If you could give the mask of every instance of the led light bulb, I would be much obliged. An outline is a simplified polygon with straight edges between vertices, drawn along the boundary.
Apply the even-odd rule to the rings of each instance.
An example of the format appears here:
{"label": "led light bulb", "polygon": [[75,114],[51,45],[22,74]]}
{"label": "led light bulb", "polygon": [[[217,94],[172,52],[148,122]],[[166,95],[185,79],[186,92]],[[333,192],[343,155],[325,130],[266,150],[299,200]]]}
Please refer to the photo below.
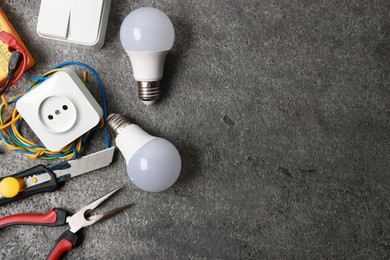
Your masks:
{"label": "led light bulb", "polygon": [[135,10],[126,16],[121,26],[120,33],[121,42],[131,61],[134,77],[137,81],[139,98],[147,105],[153,104],[160,96],[160,81],[163,75],[163,69],[166,56],[173,45],[175,36],[174,29],[172,23],[166,14],[154,8],[144,7]]}
{"label": "led light bulb", "polygon": [[125,158],[127,166],[127,172],[132,182],[141,189],[150,192],[159,192],[167,189],[175,183],[181,171],[181,158],[176,148],[171,143],[164,139],[152,136],[145,132],[138,126],[129,122],[125,117],[120,114],[110,114],[107,122],[109,129],[117,135],[116,140],[116,145],[122,153]]}

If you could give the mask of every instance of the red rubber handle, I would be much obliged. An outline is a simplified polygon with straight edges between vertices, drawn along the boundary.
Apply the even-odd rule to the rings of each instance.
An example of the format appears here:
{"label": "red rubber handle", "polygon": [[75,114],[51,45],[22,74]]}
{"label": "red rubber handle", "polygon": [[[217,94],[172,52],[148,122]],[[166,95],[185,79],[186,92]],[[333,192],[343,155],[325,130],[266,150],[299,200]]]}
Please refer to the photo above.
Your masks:
{"label": "red rubber handle", "polygon": [[65,239],[63,239],[59,241],[59,242],[55,247],[47,259],[50,260],[55,260],[60,259],[62,255],[66,252],[71,250],[73,246],[71,242]]}
{"label": "red rubber handle", "polygon": [[75,248],[78,238],[77,234],[74,233],[69,230],[67,230],[57,239],[55,245],[47,257],[48,260],[51,260],[60,259],[62,255],[66,252],[71,250],[74,246]]}
{"label": "red rubber handle", "polygon": [[47,225],[52,225],[56,223],[57,221],[58,215],[56,211],[54,210],[50,210],[50,211],[44,214],[17,214],[8,216],[1,218],[0,219],[0,228],[7,226],[18,224],[26,224]]}

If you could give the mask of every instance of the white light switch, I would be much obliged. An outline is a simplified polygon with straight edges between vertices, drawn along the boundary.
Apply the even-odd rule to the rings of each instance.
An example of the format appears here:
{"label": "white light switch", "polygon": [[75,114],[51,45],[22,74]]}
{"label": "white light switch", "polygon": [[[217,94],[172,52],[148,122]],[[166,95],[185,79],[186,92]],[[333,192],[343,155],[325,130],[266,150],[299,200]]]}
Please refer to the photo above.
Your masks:
{"label": "white light switch", "polygon": [[111,0],[42,0],[38,19],[37,32],[41,37],[46,38],[84,45],[90,47],[97,49],[103,46],[108,19],[111,2]]}
{"label": "white light switch", "polygon": [[70,16],[68,38],[70,40],[92,44],[98,40],[100,23],[100,19],[102,14],[103,0],[72,0],[72,6]]}
{"label": "white light switch", "polygon": [[72,4],[72,0],[63,0],[59,1],[47,0],[42,0],[41,6],[39,14],[38,25],[39,31],[44,35],[50,37],[54,37],[63,39],[67,38],[68,27],[71,9]]}

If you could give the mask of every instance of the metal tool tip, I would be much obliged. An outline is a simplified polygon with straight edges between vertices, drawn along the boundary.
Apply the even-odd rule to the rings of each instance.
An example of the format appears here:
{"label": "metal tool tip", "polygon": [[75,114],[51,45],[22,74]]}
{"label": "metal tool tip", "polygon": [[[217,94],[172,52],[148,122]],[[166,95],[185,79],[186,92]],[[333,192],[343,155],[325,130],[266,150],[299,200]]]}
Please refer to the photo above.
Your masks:
{"label": "metal tool tip", "polygon": [[129,204],[122,206],[109,211],[104,213],[100,214],[102,216],[100,220],[104,220],[113,216],[128,208],[132,206],[134,204]]}

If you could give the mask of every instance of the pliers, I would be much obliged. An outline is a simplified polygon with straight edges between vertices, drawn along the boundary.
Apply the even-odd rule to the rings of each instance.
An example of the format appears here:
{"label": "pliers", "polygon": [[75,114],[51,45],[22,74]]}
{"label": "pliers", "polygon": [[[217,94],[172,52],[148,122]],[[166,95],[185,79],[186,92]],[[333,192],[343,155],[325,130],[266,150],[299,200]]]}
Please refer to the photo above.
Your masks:
{"label": "pliers", "polygon": [[56,208],[53,209],[44,214],[16,214],[0,218],[0,228],[2,228],[13,225],[32,225],[55,226],[60,226],[69,224],[70,229],[64,232],[56,241],[55,245],[47,257],[50,260],[60,259],[63,254],[75,247],[78,237],[77,232],[81,229],[97,222],[108,218],[129,207],[131,203],[107,212],[95,215],[89,216],[90,213],[103,202],[124,186],[121,186],[92,202],[81,209],[73,215],[62,209]]}

